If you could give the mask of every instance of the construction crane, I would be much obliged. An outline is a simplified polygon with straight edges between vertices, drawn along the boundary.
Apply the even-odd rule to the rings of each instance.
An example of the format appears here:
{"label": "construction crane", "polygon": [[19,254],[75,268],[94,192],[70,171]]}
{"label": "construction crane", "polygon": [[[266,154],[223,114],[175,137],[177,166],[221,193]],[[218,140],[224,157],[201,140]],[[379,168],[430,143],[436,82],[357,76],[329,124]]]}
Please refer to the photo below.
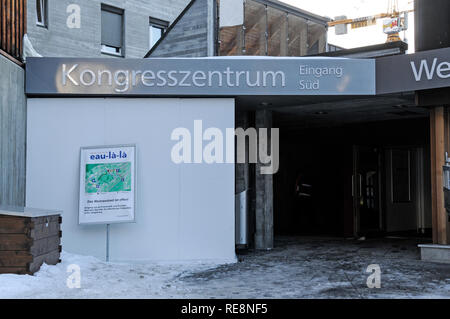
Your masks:
{"label": "construction crane", "polygon": [[387,43],[392,42],[401,41],[399,33],[408,29],[408,13],[415,11],[413,9],[399,12],[398,0],[388,0],[388,5],[387,12],[369,16],[352,19],[348,19],[344,16],[338,17],[334,20],[328,23],[328,27],[335,27],[335,31],[336,35],[347,34],[347,25],[351,25],[352,30],[353,29],[376,25],[378,19],[383,19],[383,31],[387,36]]}

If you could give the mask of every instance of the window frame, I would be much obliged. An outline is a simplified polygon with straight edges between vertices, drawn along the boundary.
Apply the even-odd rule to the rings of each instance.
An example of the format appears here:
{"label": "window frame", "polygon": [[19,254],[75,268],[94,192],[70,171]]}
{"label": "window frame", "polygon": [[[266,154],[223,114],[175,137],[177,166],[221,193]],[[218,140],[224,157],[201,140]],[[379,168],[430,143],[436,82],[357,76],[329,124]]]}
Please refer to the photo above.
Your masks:
{"label": "window frame", "polygon": [[[121,47],[116,47],[104,44],[103,45],[102,33],[100,38],[101,46],[101,53],[107,55],[118,57],[125,57],[125,52],[124,48],[125,44],[125,10],[121,8],[115,7],[101,2],[101,12],[104,11],[120,15],[121,17],[121,35],[120,33],[121,39]],[[101,21],[101,28],[103,26]]]}
{"label": "window frame", "polygon": [[[163,36],[167,30],[169,26],[169,22],[167,21],[152,17],[149,17],[149,29],[148,27],[149,33],[149,37],[148,35],[149,43],[149,50],[151,50],[154,46]],[[160,37],[152,44],[152,28],[159,29],[162,31]]]}
{"label": "window frame", "polygon": [[[35,0],[36,18],[36,25],[40,27],[47,28],[48,28],[48,0]],[[39,21],[39,17],[38,13],[40,11],[41,19],[41,21]],[[39,7],[39,11],[38,10],[38,3],[40,4]]]}

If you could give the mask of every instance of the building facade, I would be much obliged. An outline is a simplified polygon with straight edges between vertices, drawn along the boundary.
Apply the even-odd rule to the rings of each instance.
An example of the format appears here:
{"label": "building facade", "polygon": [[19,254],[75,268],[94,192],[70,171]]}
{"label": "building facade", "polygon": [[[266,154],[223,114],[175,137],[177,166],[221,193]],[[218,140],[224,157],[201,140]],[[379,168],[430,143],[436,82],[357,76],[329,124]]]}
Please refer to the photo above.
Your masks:
{"label": "building facade", "polygon": [[25,159],[26,137],[26,98],[24,92],[25,73],[22,58],[23,43],[22,38],[26,31],[26,1],[22,0],[1,2],[0,13],[0,205],[24,205],[25,199]]}
{"label": "building facade", "polygon": [[[388,234],[430,237],[437,244],[447,244],[450,232],[449,220],[442,191],[442,168],[448,148],[448,98],[433,91],[447,92],[449,86],[447,73],[448,49],[405,56],[406,44],[398,43],[327,53],[326,33],[328,20],[276,1],[260,0],[192,0],[171,23],[163,17],[148,16],[148,31],[145,36],[148,60],[90,60],[86,57],[133,57],[139,53],[129,42],[133,35],[127,35],[127,8],[113,3],[97,3],[95,11],[100,22],[80,59],[35,59],[27,74],[28,122],[26,205],[63,209],[67,215],[63,224],[63,243],[70,251],[104,257],[105,226],[80,227],[77,222],[78,155],[80,148],[93,145],[136,144],[140,154],[137,223],[112,226],[114,260],[168,260],[211,259],[234,260],[235,213],[241,213],[240,208],[233,210],[236,195],[248,193],[248,207],[242,209],[249,217],[248,230],[251,235],[247,245],[259,249],[272,249],[277,235],[314,235],[346,237],[382,237]],[[280,169],[274,174],[261,174],[262,163],[187,163],[177,166],[170,161],[171,131],[182,126],[195,133],[195,121],[200,119],[206,122],[205,126],[223,130],[232,127],[263,129],[279,128]],[[249,71],[273,73],[273,87],[249,85]],[[61,42],[29,36],[30,43],[38,54],[45,55],[47,41],[57,53]],[[435,79],[420,78],[417,68],[432,61],[439,64]],[[44,35],[52,21],[36,11],[36,23]],[[248,77],[239,86],[222,80],[223,74]],[[44,172],[40,168],[48,163],[47,153],[54,171]],[[74,78],[62,83],[60,74],[71,73]],[[71,64],[73,71],[61,71],[61,63]],[[221,84],[207,86],[206,75]],[[93,77],[110,74],[110,84],[101,77],[99,82]],[[124,70],[135,70],[132,82]],[[116,123],[122,121],[124,132],[116,130]],[[197,58],[201,59],[159,59],[164,57]],[[59,137],[61,130],[69,135],[64,140]],[[96,135],[85,128],[97,127]],[[181,85],[187,78],[192,87]],[[59,183],[60,187],[54,192],[49,191]],[[49,9],[41,4],[40,13]],[[350,90],[354,86],[367,90]],[[274,77],[279,73],[280,85]],[[360,68],[365,62],[368,68]]]}
{"label": "building facade", "polygon": [[1,56],[0,97],[0,142],[1,173],[0,178],[0,205],[25,205],[25,169],[26,101],[24,93],[24,61],[27,56],[77,57],[107,57],[142,58],[157,41],[189,2],[189,0],[158,0],[154,1],[124,0],[99,1],[95,0],[78,0],[74,1],[64,0],[9,0],[1,2],[0,13],[0,50]]}
{"label": "building facade", "polygon": [[[258,173],[258,167],[250,164],[236,164],[236,195],[246,191],[249,195],[251,246],[264,249],[273,247],[274,234],[311,234],[341,236],[380,236],[386,233],[420,234],[426,236],[432,228],[434,236],[448,237],[446,214],[442,210],[439,214],[436,209],[443,209],[442,199],[436,191],[440,186],[431,187],[429,182],[436,169],[444,164],[442,156],[438,165],[431,166],[435,150],[428,131],[435,126],[424,103],[417,103],[414,92],[406,90],[400,94],[380,94],[374,98],[357,97],[329,102],[325,99],[317,98],[284,102],[276,98],[255,98],[237,97],[236,102],[236,127],[280,127],[280,170],[275,176],[264,176]],[[398,42],[348,50],[331,50],[326,40],[327,19],[275,1],[253,0],[212,1],[208,0],[194,0],[156,45],[145,57],[258,56],[302,56],[311,55],[374,59],[405,54],[407,43]],[[301,187],[303,179],[309,180],[303,183],[314,187],[312,199],[297,196],[293,190]],[[197,25],[202,31],[194,39],[184,26]],[[323,170],[327,166],[334,167],[339,176],[330,180]],[[433,33],[427,36],[445,44],[446,34]],[[436,213],[441,217],[441,228],[433,226]],[[421,3],[423,15],[431,15]],[[327,153],[337,154],[330,162]],[[424,28],[428,23],[421,21],[420,27]],[[444,99],[447,91],[442,89]],[[422,97],[425,93],[421,92],[417,97]],[[198,15],[203,9],[204,15]]]}
{"label": "building facade", "polygon": [[214,56],[303,56],[324,53],[327,49],[327,25],[328,19],[278,1],[254,0],[229,0],[225,1],[207,0],[192,0],[158,43],[147,53],[146,57],[191,57]]}
{"label": "building facade", "polygon": [[187,5],[188,0],[154,0],[150,1],[130,0],[79,0],[75,1],[67,0],[29,0],[27,4],[27,34],[31,44],[37,53],[43,56],[66,57],[90,57],[113,56],[131,58],[142,58],[162,33]]}

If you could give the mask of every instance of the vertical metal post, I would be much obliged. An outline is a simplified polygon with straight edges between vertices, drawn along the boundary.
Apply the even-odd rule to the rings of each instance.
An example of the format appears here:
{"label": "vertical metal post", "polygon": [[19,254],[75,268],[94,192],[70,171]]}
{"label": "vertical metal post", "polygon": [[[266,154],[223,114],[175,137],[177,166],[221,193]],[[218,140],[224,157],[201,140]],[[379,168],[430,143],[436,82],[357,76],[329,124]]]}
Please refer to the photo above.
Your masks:
{"label": "vertical metal post", "polygon": [[267,56],[269,52],[268,53],[269,49],[269,29],[268,22],[269,24],[268,17],[268,7],[269,6],[265,5],[265,55]]}
{"label": "vertical metal post", "polygon": [[290,13],[286,12],[286,56],[289,56],[289,40],[290,42],[289,35],[289,14]]}
{"label": "vertical metal post", "polygon": [[243,0],[243,22],[241,32],[241,38],[242,36],[241,43],[242,46],[241,49],[242,54],[246,54],[246,40],[245,42],[246,28],[245,26],[246,22],[246,17],[245,13],[246,9],[246,0]]}
{"label": "vertical metal post", "polygon": [[107,224],[106,227],[106,261],[109,262],[109,245],[110,229],[110,224]]}

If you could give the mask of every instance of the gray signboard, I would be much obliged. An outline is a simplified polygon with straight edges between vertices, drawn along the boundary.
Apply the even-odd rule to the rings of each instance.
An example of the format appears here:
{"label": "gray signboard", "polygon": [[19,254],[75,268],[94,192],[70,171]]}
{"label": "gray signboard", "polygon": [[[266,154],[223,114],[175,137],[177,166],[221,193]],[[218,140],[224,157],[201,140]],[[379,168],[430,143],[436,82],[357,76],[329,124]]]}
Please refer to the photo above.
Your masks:
{"label": "gray signboard", "polygon": [[377,94],[393,93],[398,92],[413,91],[446,87],[450,87],[450,47],[441,49],[426,51],[408,55],[395,56],[380,58],[376,60],[376,80]]}
{"label": "gray signboard", "polygon": [[375,95],[375,60],[333,58],[288,58],[252,57],[218,58],[153,58],[149,59],[77,58],[28,58],[26,66],[26,94],[36,96],[44,95],[121,96],[215,96],[266,95],[294,96],[299,95]]}

